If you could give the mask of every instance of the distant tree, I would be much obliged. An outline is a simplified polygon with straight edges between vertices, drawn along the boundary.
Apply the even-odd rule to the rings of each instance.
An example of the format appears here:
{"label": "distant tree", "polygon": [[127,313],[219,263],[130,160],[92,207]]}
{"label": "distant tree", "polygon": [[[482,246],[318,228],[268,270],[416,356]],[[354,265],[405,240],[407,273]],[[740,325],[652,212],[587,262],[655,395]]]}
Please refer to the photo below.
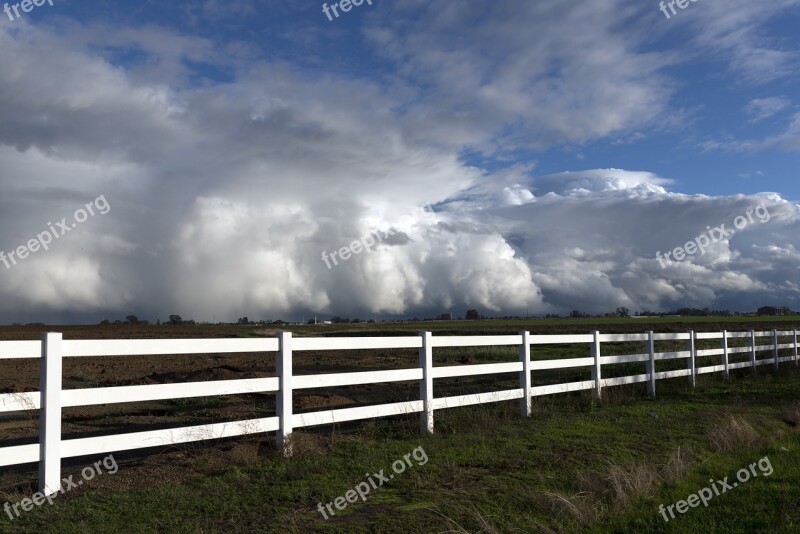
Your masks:
{"label": "distant tree", "polygon": [[104,319],[98,324],[102,326],[107,326],[111,324],[111,323],[108,319]]}
{"label": "distant tree", "polygon": [[616,310],[616,315],[620,317],[624,317],[626,318],[630,316],[630,312],[628,308],[624,307],[618,307]]}
{"label": "distant tree", "polygon": [[127,322],[128,323],[132,325],[136,325],[140,324],[140,322],[136,315],[129,315],[125,317]]}
{"label": "distant tree", "polygon": [[160,319],[157,319],[156,324],[158,326],[162,325],[161,324]]}
{"label": "distant tree", "polygon": [[570,317],[573,318],[579,318],[583,317],[584,314],[580,311],[578,310],[574,310],[570,313]]}
{"label": "distant tree", "polygon": [[239,318],[237,324],[242,325],[247,325],[249,324],[249,320],[247,316],[246,316]]}
{"label": "distant tree", "polygon": [[471,309],[466,311],[466,320],[476,320],[480,319],[480,315],[476,309]]}
{"label": "distant tree", "polygon": [[169,318],[169,323],[173,325],[178,325],[183,324],[184,321],[180,315],[170,315]]}

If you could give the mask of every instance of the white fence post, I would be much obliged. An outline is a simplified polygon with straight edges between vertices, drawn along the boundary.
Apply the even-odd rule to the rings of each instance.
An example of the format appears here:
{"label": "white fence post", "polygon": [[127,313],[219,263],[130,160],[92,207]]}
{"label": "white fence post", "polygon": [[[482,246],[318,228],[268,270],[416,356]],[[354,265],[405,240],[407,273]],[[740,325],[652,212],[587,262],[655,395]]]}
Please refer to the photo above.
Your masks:
{"label": "white fence post", "polygon": [[648,394],[652,397],[656,397],[656,378],[655,359],[654,336],[654,331],[648,331],[648,340],[646,344],[646,348],[649,358],[647,365],[647,372],[649,376],[648,387]]}
{"label": "white fence post", "polygon": [[61,333],[47,333],[42,335],[41,340],[42,346],[40,370],[40,393],[41,397],[39,430],[40,440],[39,489],[45,496],[52,495],[61,489],[61,456],[60,451],[61,441],[62,405],[61,401],[62,381],[62,341],[63,337]]}
{"label": "white fence post", "polygon": [[725,380],[729,380],[730,377],[729,362],[728,332],[725,329],[722,333],[723,364],[724,366],[723,376]]}
{"label": "white fence post", "polygon": [[601,362],[600,331],[594,331],[593,334],[594,338],[591,347],[591,355],[594,359],[594,363],[592,369],[592,374],[591,378],[595,381],[595,391],[598,399],[602,399],[602,383]]}
{"label": "white fence post", "polygon": [[690,355],[688,361],[688,368],[690,371],[689,378],[689,382],[692,387],[696,387],[696,335],[695,331],[691,331],[688,346],[689,351]]}
{"label": "white fence post", "polygon": [[755,331],[751,329],[750,334],[750,345],[751,349],[750,360],[751,362],[753,375],[757,375],[756,352],[756,340]]}
{"label": "white fence post", "polygon": [[779,354],[778,333],[777,329],[773,329],[773,344],[774,346],[773,351],[774,358],[773,367],[776,372],[779,370]]}
{"label": "white fence post", "polygon": [[797,334],[797,330],[795,327],[793,330],[794,356],[795,367],[799,366],[798,365],[798,347]]}
{"label": "white fence post", "polygon": [[287,332],[278,332],[279,346],[276,368],[280,389],[277,394],[276,410],[280,425],[277,435],[277,446],[282,449],[285,457],[292,457],[292,451],[291,435],[293,430],[293,405],[292,376],[293,372],[292,359],[292,332]]}
{"label": "white fence post", "polygon": [[422,339],[422,346],[419,353],[419,364],[423,371],[423,375],[420,385],[420,398],[423,403],[423,409],[420,420],[420,431],[423,435],[434,433],[433,387],[433,357],[432,336],[431,332],[422,332],[420,335]]}
{"label": "white fence post", "polygon": [[524,395],[520,403],[520,409],[523,417],[530,417],[532,414],[532,408],[531,389],[532,385],[531,378],[531,365],[529,331],[522,331],[520,334],[522,338],[519,354],[523,367],[520,377],[520,386],[523,391]]}

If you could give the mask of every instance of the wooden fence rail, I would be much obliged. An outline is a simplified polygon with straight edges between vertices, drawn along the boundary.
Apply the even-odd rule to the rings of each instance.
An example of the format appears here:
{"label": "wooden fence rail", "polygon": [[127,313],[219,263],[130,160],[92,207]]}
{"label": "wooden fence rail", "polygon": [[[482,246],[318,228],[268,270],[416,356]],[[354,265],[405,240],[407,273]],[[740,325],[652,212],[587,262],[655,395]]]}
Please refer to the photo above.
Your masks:
{"label": "wooden fence rail", "polygon": [[[0,467],[39,462],[39,488],[46,496],[60,489],[61,459],[275,431],[277,443],[287,456],[292,455],[291,434],[297,428],[420,412],[420,432],[433,433],[435,410],[519,399],[521,415],[530,417],[532,397],[592,389],[599,398],[604,387],[646,382],[648,395],[656,396],[656,380],[686,376],[693,387],[699,374],[721,372],[727,379],[731,370],[770,364],[777,370],[781,362],[798,362],[797,330],[786,331],[655,333],[632,334],[534,335],[524,331],[517,335],[475,336],[434,336],[429,332],[403,337],[294,338],[291,332],[282,332],[274,338],[246,339],[146,340],[63,340],[61,333],[44,333],[40,341],[0,341],[0,360],[40,358],[40,391],[0,395],[0,414],[39,409],[39,442],[0,448]],[[244,394],[276,393],[276,416],[263,418],[150,431],[63,440],[61,434],[62,408],[134,402]],[[273,352],[276,356],[276,377],[203,382],[76,389],[62,389],[62,363],[64,358],[237,353]],[[293,375],[292,352],[373,349],[418,349],[419,366],[407,369],[308,375]],[[419,400],[404,402],[294,414],[292,409],[293,391],[304,389],[414,381],[419,382]],[[519,362],[434,367],[433,360],[435,348],[481,346],[519,346]],[[519,374],[519,388],[493,392],[434,398],[434,379],[511,373]],[[589,367],[590,380],[533,387],[530,374],[538,371]],[[531,359],[531,351],[543,345],[589,345],[589,357],[558,359]],[[603,366],[622,363],[645,363],[644,374],[603,379]],[[640,354],[603,356],[602,343],[642,342],[645,350]],[[656,352],[657,342],[686,342],[686,351]],[[657,371],[657,362],[686,359],[686,369]],[[720,349],[698,349],[698,341],[720,340]],[[720,355],[721,365],[698,366],[699,359]],[[749,361],[730,362],[730,355],[748,353]],[[729,340],[747,339],[747,346],[729,347]],[[771,351],[771,358],[756,358],[760,351]],[[792,355],[781,357],[780,350],[790,350]],[[757,343],[767,337],[769,345]]]}

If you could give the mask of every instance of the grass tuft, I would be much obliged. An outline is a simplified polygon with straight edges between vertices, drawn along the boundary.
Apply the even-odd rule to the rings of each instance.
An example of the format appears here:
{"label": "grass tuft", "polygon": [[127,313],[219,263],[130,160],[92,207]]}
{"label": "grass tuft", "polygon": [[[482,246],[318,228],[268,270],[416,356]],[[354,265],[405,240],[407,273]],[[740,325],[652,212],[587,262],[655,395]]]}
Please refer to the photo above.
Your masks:
{"label": "grass tuft", "polygon": [[718,452],[728,452],[751,447],[759,440],[759,433],[742,417],[733,415],[729,415],[721,422],[713,428],[710,433],[712,449]]}
{"label": "grass tuft", "polygon": [[614,506],[617,511],[626,508],[635,498],[652,495],[659,478],[655,469],[651,465],[639,464],[625,466],[610,464],[606,478],[611,487]]}

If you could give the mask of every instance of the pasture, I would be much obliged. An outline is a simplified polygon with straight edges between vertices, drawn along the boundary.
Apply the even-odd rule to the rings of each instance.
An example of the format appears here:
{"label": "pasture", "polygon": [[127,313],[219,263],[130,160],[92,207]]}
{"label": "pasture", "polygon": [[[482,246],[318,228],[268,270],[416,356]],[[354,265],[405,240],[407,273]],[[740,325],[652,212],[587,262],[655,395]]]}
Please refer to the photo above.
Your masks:
{"label": "pasture", "polygon": [[[436,411],[435,435],[419,437],[419,413],[297,430],[294,435],[294,458],[286,459],[267,434],[175,445],[152,450],[115,453],[121,468],[114,476],[102,477],[55,502],[0,525],[0,529],[62,530],[122,526],[143,530],[168,528],[188,532],[226,530],[291,531],[438,531],[499,532],[621,528],[671,529],[676,525],[707,525],[724,519],[732,525],[795,525],[798,511],[779,489],[796,486],[798,374],[789,361],[776,374],[765,364],[754,379],[748,369],[732,369],[730,382],[716,374],[699,376],[694,390],[681,378],[658,381],[658,397],[648,398],[643,383],[607,388],[601,401],[588,391],[533,398],[531,418],[520,418],[517,401]],[[65,408],[63,422],[64,437],[109,434],[273,416],[275,394],[250,394]],[[64,389],[163,384],[275,376],[274,356],[227,354],[64,359]],[[636,318],[600,324],[568,321],[484,321],[448,323],[335,325],[291,327],[296,336],[406,336],[424,329],[439,335],[511,335],[525,328],[533,334],[589,332],[595,325],[605,333],[640,333],[650,328],[663,332],[789,328],[788,321],[648,323]],[[665,504],[714,466],[720,477],[768,453],[776,472],[666,525],[649,506],[660,496]],[[416,349],[296,352],[295,375],[404,369],[418,364]],[[294,409],[300,412],[418,399],[417,382],[330,387],[295,393]],[[273,337],[275,331],[243,327],[199,325],[191,327],[94,327],[48,328],[64,332],[65,339]],[[349,505],[346,512],[326,520],[315,508],[352,488],[370,470],[382,469],[418,446],[424,446],[430,461],[375,491],[366,502]],[[440,347],[433,352],[436,367],[518,361],[518,347]],[[519,386],[515,375],[437,378],[436,397],[473,395]],[[0,360],[1,393],[18,393],[38,390],[38,361]],[[3,469],[0,481],[4,499],[13,503],[36,492],[35,465]],[[39,424],[33,412],[2,419],[3,444],[35,441]],[[550,347],[532,347],[531,360],[587,358],[587,346],[569,344]],[[589,379],[586,369],[556,369],[533,372],[533,386]],[[40,327],[12,327],[0,329],[0,339],[37,339]],[[642,343],[603,343],[603,356],[641,353]],[[603,378],[641,373],[643,364],[625,363],[604,367]],[[92,463],[88,457],[64,460],[63,475]],[[659,350],[685,350],[685,342],[664,342]],[[700,341],[698,351],[720,346]],[[745,347],[744,340],[731,340],[731,348]]]}

